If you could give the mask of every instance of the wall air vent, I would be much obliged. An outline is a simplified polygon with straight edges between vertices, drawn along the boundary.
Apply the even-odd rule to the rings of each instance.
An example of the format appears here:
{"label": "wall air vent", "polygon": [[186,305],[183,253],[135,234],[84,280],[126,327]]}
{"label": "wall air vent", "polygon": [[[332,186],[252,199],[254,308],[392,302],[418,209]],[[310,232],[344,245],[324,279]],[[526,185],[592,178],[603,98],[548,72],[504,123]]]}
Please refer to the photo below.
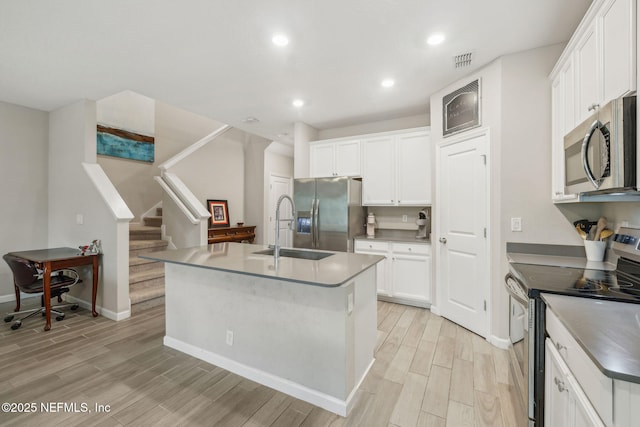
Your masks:
{"label": "wall air vent", "polygon": [[471,65],[472,57],[472,52],[469,52],[465,53],[454,56],[454,64],[456,69],[459,68],[468,67]]}

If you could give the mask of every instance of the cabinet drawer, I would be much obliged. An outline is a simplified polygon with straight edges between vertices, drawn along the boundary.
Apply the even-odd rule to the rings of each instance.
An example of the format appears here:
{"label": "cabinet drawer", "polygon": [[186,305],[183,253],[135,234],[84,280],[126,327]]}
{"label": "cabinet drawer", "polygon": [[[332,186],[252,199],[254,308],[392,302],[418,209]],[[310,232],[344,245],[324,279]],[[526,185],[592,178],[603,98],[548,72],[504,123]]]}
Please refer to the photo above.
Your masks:
{"label": "cabinet drawer", "polygon": [[421,244],[399,243],[392,243],[392,252],[395,254],[406,254],[425,255],[429,255],[431,252],[431,248],[430,244]]}
{"label": "cabinet drawer", "polygon": [[370,251],[387,252],[389,247],[387,242],[378,241],[356,240],[355,243],[355,251]]}
{"label": "cabinet drawer", "polygon": [[579,384],[605,424],[609,426],[613,424],[613,380],[602,373],[552,311],[547,308],[546,313],[546,328],[550,338]]}

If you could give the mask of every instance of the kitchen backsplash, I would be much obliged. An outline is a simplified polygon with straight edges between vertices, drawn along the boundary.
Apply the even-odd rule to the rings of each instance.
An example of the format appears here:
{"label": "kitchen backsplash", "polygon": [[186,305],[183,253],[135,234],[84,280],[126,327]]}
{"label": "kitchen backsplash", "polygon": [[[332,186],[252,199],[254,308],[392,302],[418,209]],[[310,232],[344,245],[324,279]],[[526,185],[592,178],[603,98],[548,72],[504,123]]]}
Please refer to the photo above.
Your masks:
{"label": "kitchen backsplash", "polygon": [[[431,207],[419,208],[421,207],[379,207],[369,206],[367,209],[367,213],[373,213],[376,217],[377,228],[382,229],[417,230],[416,220],[418,219],[418,214],[421,210],[425,211],[430,222],[431,220]],[[406,221],[403,220],[403,216],[406,216]],[[429,225],[429,231],[431,228]]]}

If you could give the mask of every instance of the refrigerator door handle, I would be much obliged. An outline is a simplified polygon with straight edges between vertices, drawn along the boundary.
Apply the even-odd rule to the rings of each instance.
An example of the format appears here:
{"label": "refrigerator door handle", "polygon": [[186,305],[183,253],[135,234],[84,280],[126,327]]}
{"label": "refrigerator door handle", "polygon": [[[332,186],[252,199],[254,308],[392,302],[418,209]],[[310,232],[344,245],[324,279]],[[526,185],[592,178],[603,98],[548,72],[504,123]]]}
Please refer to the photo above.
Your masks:
{"label": "refrigerator door handle", "polygon": [[314,225],[314,248],[318,248],[319,244],[319,204],[320,200],[316,198],[315,202],[314,221],[313,219]]}
{"label": "refrigerator door handle", "polygon": [[311,240],[310,247],[313,248],[315,247],[315,205],[316,199],[314,198],[311,203],[310,214],[310,222],[311,220],[310,229],[310,234]]}

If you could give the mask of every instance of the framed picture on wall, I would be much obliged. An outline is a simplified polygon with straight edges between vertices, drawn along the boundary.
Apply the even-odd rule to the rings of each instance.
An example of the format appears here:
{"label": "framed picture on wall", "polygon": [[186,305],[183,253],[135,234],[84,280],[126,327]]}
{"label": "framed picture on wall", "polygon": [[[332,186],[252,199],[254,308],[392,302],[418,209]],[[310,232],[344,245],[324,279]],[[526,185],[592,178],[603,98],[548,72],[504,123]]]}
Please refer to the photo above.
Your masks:
{"label": "framed picture on wall", "polygon": [[480,80],[476,79],[463,87],[443,97],[443,136],[447,136],[473,128],[480,126],[481,122],[480,117]]}
{"label": "framed picture on wall", "polygon": [[209,223],[209,228],[228,227],[230,226],[229,218],[229,213],[227,200],[213,200],[209,199],[207,202],[208,209],[211,215]]}

